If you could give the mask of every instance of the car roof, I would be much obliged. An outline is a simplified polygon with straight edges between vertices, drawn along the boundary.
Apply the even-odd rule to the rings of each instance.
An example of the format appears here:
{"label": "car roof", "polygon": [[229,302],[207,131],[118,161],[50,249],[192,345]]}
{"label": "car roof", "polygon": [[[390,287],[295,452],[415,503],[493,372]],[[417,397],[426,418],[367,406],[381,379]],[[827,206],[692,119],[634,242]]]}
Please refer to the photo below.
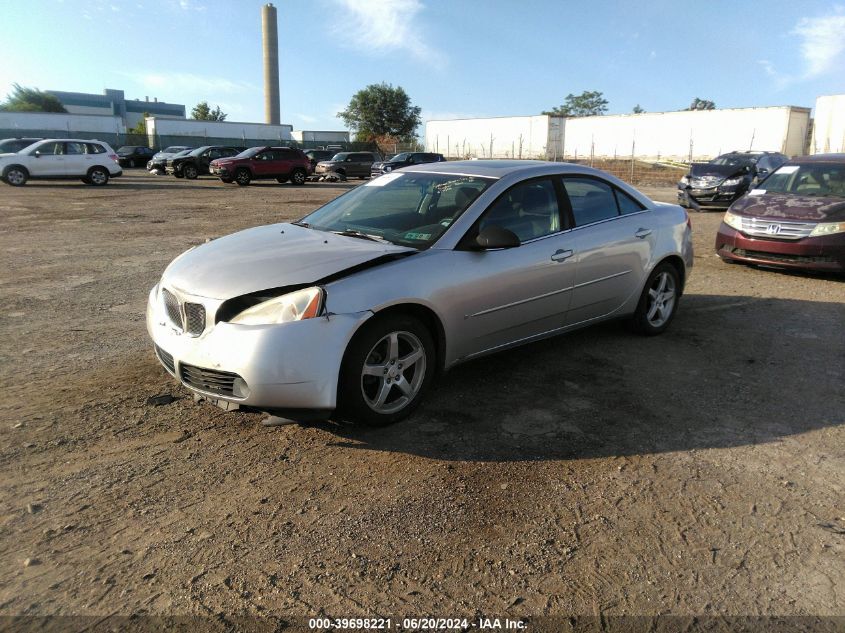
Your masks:
{"label": "car roof", "polygon": [[406,168],[407,171],[419,171],[439,173],[450,173],[492,178],[501,178],[507,175],[518,173],[525,176],[529,176],[536,171],[536,176],[554,172],[551,168],[557,168],[561,170],[582,173],[601,173],[596,170],[571,163],[538,161],[539,160],[465,160],[431,163]]}
{"label": "car roof", "polygon": [[795,157],[788,162],[792,163],[811,163],[818,162],[841,163],[845,163],[845,153],[827,153],[825,154],[816,154],[812,155]]}

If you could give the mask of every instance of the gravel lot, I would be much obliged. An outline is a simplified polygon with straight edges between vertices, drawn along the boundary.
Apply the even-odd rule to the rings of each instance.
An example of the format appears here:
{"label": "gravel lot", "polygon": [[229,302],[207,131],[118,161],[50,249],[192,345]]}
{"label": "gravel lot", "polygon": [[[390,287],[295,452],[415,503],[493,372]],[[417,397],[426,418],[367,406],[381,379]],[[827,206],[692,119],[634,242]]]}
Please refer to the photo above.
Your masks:
{"label": "gravel lot", "polygon": [[[712,252],[719,213],[693,215],[697,260],[676,320],[664,336],[649,339],[633,336],[620,324],[608,324],[464,365],[443,376],[414,418],[383,430],[325,423],[264,429],[261,414],[228,412],[195,401],[156,362],[143,324],[146,294],[170,260],[191,245],[249,226],[299,217],[348,188],[349,184],[225,186],[208,178],[190,182],[133,171],[100,189],[74,182],[0,186],[0,292],[2,296],[0,506],[0,615],[231,614],[287,618],[300,616],[647,615],[845,615],[845,279],[724,265]],[[146,400],[162,393],[178,398],[166,406],[150,406]],[[673,189],[643,189],[655,198],[673,202]]]}

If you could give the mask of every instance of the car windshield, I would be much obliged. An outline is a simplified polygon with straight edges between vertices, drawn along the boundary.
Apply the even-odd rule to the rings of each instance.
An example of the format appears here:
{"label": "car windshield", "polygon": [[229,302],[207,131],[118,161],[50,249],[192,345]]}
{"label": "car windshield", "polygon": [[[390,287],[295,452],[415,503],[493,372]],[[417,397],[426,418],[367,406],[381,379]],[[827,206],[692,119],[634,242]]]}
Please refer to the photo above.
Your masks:
{"label": "car windshield", "polygon": [[261,151],[266,147],[262,146],[260,147],[255,147],[249,148],[241,152],[234,157],[236,158],[249,158],[253,157]]}
{"label": "car windshield", "polygon": [[124,154],[133,153],[136,147],[137,146],[121,146],[117,151],[118,154]]}
{"label": "car windshield", "polygon": [[189,155],[194,156],[198,156],[204,152],[205,151],[211,148],[211,146],[203,146],[188,152]]}
{"label": "car windshield", "polygon": [[395,244],[423,249],[434,243],[450,225],[494,180],[480,177],[448,174],[394,172],[370,181],[335,199],[297,223],[318,230],[335,232],[362,238],[388,241]]}
{"label": "car windshield", "polygon": [[177,153],[173,156],[173,158],[185,156],[190,155],[194,150],[187,149]]}
{"label": "car windshield", "polygon": [[713,159],[710,164],[715,165],[737,167],[755,164],[756,158],[744,155],[730,154],[726,154]]}
{"label": "car windshield", "polygon": [[808,163],[799,165],[786,165],[782,166],[772,173],[759,187],[769,193],[791,194],[805,196],[817,196],[845,198],[845,163]]}
{"label": "car windshield", "polygon": [[401,153],[391,158],[389,162],[403,162],[409,159],[410,153]]}

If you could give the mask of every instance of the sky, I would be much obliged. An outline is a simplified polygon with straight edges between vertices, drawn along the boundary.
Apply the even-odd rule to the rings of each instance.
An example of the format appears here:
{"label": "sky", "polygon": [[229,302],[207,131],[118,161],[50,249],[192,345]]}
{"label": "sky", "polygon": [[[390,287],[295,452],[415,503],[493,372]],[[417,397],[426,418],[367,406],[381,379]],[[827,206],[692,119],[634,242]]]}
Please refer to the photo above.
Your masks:
{"label": "sky", "polygon": [[[845,3],[810,0],[710,1],[508,0],[277,0],[280,62],[281,120],[299,130],[344,130],[336,113],[344,109],[354,93],[370,84],[383,82],[402,87],[422,110],[422,120],[537,114],[562,103],[568,93],[599,90],[609,102],[608,113],[629,113],[637,103],[647,111],[680,110],[697,97],[714,101],[719,108],[777,105],[813,106],[817,95],[845,93]],[[221,107],[231,121],[264,122],[260,0],[0,0],[0,98],[8,94],[13,83],[40,89],[100,93],[106,88],[123,89],[128,97],[185,104],[188,111],[202,99]]]}

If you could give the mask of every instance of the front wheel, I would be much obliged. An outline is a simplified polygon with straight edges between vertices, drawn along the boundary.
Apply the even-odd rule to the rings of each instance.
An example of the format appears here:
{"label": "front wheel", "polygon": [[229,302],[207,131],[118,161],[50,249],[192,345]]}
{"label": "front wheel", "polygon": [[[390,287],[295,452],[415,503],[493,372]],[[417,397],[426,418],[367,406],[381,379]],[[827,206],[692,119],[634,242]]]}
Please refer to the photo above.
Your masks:
{"label": "front wheel", "polygon": [[292,172],[290,177],[292,184],[297,185],[301,185],[305,184],[307,176],[306,172],[301,169],[297,169]]}
{"label": "front wheel", "polygon": [[91,185],[102,186],[107,184],[109,179],[109,172],[105,169],[101,167],[95,167],[88,171],[88,179]]}
{"label": "front wheel", "polygon": [[635,313],[632,319],[632,324],[635,330],[644,335],[658,335],[667,329],[675,315],[680,298],[680,279],[676,268],[667,261],[657,266],[650,275],[646,283]]}
{"label": "front wheel", "polygon": [[23,167],[12,166],[6,170],[2,177],[6,183],[12,186],[21,186],[25,185],[28,179],[28,173]]}
{"label": "front wheel", "polygon": [[193,165],[185,165],[182,170],[182,174],[185,178],[190,179],[196,179],[198,176],[198,172],[197,168]]}
{"label": "front wheel", "polygon": [[372,426],[383,426],[405,418],[415,410],[432,381],[435,369],[435,356],[433,339],[427,328],[417,319],[408,314],[374,319],[371,323],[365,324],[350,344],[343,361],[339,384],[339,410],[343,418]]}
{"label": "front wheel", "polygon": [[240,186],[245,186],[250,184],[251,179],[251,175],[247,169],[242,168],[237,171],[235,175],[235,179],[236,183]]}

